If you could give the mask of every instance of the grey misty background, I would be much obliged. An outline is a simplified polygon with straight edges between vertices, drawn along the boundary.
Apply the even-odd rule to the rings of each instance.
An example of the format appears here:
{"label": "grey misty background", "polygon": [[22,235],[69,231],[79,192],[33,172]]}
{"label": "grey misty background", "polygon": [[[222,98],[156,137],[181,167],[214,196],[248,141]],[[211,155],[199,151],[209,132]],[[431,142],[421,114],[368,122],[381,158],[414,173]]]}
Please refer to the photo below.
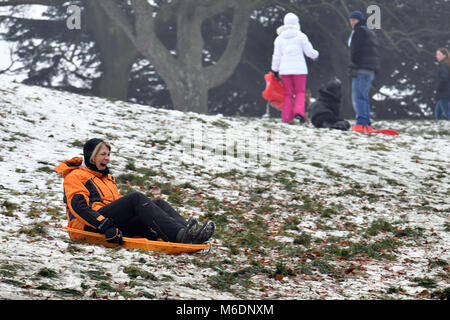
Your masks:
{"label": "grey misty background", "polygon": [[[434,98],[436,70],[435,52],[438,47],[450,46],[450,1],[444,0],[423,2],[414,0],[384,1],[286,1],[255,0],[249,1],[212,0],[154,1],[113,1],[5,0],[1,2],[1,38],[10,45],[12,63],[3,67],[2,74],[19,75],[24,83],[62,89],[67,91],[133,102],[160,108],[237,116],[262,116],[266,111],[266,103],[260,96],[265,87],[264,74],[269,71],[276,30],[282,23],[283,16],[290,11],[299,15],[302,29],[321,54],[318,62],[308,61],[309,73],[307,85],[314,98],[322,85],[335,75],[342,80],[344,98],[342,116],[353,119],[354,113],[349,99],[348,54],[347,42],[351,31],[347,17],[349,12],[356,10],[366,11],[368,5],[378,5],[381,10],[381,29],[377,30],[381,68],[372,89],[372,111],[376,119],[432,118],[435,103]],[[68,29],[67,22],[73,12],[67,9],[74,5],[80,8],[80,29]],[[271,107],[271,116],[279,116],[277,111]]]}

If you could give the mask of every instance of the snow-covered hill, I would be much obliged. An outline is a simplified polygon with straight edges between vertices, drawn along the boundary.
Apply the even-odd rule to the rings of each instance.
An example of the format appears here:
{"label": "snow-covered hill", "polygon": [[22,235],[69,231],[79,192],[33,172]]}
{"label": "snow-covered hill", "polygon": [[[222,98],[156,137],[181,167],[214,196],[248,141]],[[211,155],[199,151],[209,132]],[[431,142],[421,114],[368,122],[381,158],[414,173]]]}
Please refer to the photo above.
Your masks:
{"label": "snow-covered hill", "polygon": [[[154,109],[150,107],[83,96],[9,82],[0,77],[0,299],[364,299],[437,299],[450,296],[450,175],[450,122],[420,121],[376,122],[375,128],[389,127],[400,131],[400,136],[371,135],[316,129],[310,126],[287,125],[276,119],[232,118]],[[72,242],[61,228],[66,222],[62,198],[62,179],[52,169],[62,161],[81,154],[82,144],[92,136],[107,139],[113,146],[111,169],[118,180],[122,193],[138,190],[152,197],[166,199],[185,216],[196,215],[202,220],[209,218],[217,223],[212,252],[172,256],[158,253],[109,248]]]}

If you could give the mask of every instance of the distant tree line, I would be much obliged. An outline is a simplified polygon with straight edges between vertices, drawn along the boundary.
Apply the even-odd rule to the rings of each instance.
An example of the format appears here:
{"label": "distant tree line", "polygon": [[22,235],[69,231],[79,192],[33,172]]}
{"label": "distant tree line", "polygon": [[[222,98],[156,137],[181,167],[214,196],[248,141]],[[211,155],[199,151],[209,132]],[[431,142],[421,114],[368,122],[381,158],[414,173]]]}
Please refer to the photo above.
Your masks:
{"label": "distant tree line", "polygon": [[[221,113],[229,115],[260,116],[266,112],[266,104],[260,95],[265,85],[263,76],[270,68],[274,39],[285,14],[291,10],[300,17],[302,27],[321,54],[318,62],[308,61],[310,72],[307,85],[314,98],[323,83],[335,76],[343,81],[344,104],[343,115],[349,118],[354,116],[349,97],[348,56],[347,42],[351,31],[347,17],[352,10],[365,11],[372,3],[381,7],[381,30],[376,30],[380,45],[381,68],[373,87],[373,110],[377,119],[426,118],[430,116],[434,107],[435,71],[435,52],[437,48],[450,45],[450,0],[423,1],[415,0],[377,1],[345,0],[157,0],[150,2],[143,0],[113,0],[103,1],[81,0],[0,0],[0,5],[9,8],[10,14],[0,17],[4,30],[3,39],[17,43],[14,54],[20,64],[14,64],[8,72],[26,72],[26,83],[58,88],[69,91],[128,101],[165,108],[204,113]],[[72,4],[81,8],[81,28],[73,30],[67,27],[68,9]],[[21,17],[22,10],[33,4],[44,5],[48,8],[41,19]]]}

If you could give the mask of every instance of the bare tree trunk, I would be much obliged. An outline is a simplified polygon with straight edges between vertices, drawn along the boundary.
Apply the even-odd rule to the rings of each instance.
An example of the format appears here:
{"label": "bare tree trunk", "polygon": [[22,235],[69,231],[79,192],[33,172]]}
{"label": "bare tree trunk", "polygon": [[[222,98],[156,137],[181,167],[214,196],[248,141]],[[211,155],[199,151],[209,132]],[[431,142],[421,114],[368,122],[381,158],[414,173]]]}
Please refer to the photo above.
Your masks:
{"label": "bare tree trunk", "polygon": [[[166,84],[170,92],[175,110],[190,111],[208,114],[208,91],[224,82],[229,78],[239,62],[246,40],[250,14],[262,0],[249,0],[245,1],[231,0],[185,0],[172,3],[171,7],[177,20],[177,43],[175,56],[163,45],[156,35],[154,18],[154,9],[147,1],[131,0],[135,16],[135,21],[131,21],[123,12],[115,0],[99,2],[111,18],[118,23],[142,55],[150,61]],[[228,9],[234,9],[233,26],[225,52],[216,64],[207,67],[203,67],[203,54],[204,42],[201,32],[202,22]]]}
{"label": "bare tree trunk", "polygon": [[128,91],[129,75],[133,64],[138,57],[139,53],[120,27],[115,24],[98,4],[97,2],[91,1],[85,1],[87,24],[90,32],[94,38],[100,54],[101,65],[100,67],[102,74],[99,78],[94,81],[92,90],[94,94],[98,96],[121,100],[127,100],[128,96]]}

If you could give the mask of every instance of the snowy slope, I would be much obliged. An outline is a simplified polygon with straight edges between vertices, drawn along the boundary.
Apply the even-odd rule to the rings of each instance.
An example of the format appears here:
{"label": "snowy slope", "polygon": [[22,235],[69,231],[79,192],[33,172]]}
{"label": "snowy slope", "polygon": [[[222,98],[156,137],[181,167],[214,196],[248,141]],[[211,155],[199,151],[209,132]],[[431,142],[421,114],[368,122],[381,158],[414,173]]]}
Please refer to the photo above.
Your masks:
{"label": "snowy slope", "polygon": [[[402,135],[395,137],[314,129],[310,126],[285,125],[278,119],[233,118],[163,110],[12,83],[0,78],[0,298],[5,299],[267,299],[418,299],[441,298],[450,293],[450,228],[449,213],[450,123],[431,121],[377,122],[375,128],[389,127],[400,131]],[[91,137],[102,137],[113,144],[111,170],[118,179],[122,193],[136,190],[167,200],[185,216],[195,215],[202,219],[212,218],[218,226],[210,255],[186,254],[177,256],[88,245],[72,242],[61,228],[66,222],[62,198],[62,179],[52,169],[62,161],[81,154],[82,144]]]}

